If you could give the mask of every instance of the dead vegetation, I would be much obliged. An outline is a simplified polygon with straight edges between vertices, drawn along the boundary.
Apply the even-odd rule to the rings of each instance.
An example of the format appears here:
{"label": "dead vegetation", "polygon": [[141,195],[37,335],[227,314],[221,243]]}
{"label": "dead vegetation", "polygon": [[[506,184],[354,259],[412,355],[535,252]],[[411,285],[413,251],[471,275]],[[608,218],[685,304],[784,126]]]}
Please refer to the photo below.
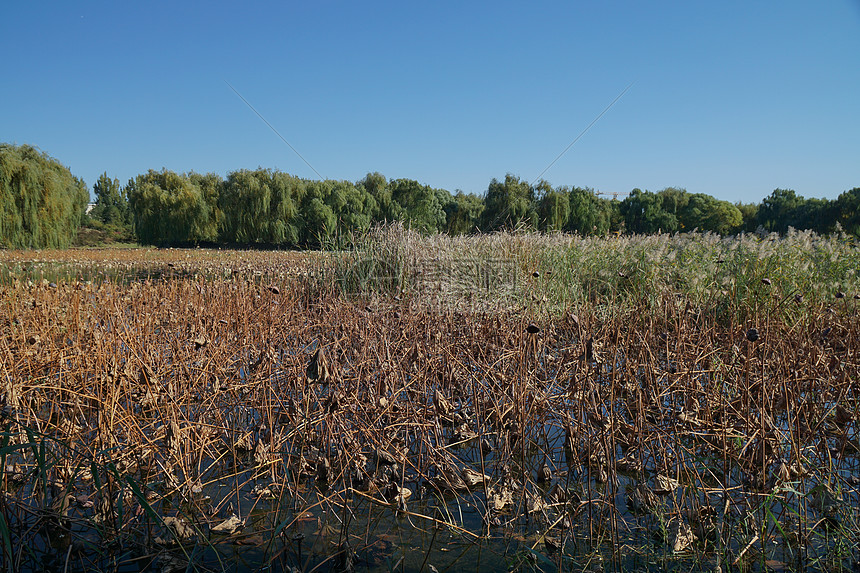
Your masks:
{"label": "dead vegetation", "polygon": [[0,288],[3,496],[0,507],[1,562],[6,570],[85,570],[156,565],[164,571],[241,569],[242,559],[302,569],[418,569],[427,563],[450,566],[480,545],[490,567],[572,569],[595,566],[617,570],[657,562],[661,567],[830,569],[856,566],[860,533],[860,423],[857,301],[852,294],[814,303],[792,299],[804,312],[785,316],[762,304],[741,321],[718,321],[675,292],[664,292],[657,308],[572,306],[563,312],[541,313],[538,307],[488,311],[428,306],[415,296],[346,297],[293,273],[244,269],[209,278],[188,274],[129,281],[11,281]]}

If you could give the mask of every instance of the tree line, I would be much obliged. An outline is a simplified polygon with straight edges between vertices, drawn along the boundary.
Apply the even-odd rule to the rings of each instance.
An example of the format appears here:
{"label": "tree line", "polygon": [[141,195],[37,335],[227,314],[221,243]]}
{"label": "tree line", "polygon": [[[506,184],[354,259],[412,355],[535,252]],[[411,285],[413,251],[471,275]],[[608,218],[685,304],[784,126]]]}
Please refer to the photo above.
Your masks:
{"label": "tree line", "polygon": [[104,172],[92,187],[97,201],[89,216],[84,214],[88,197],[85,185],[55,160],[29,146],[0,145],[0,247],[66,247],[82,222],[149,245],[202,243],[315,247],[342,244],[378,223],[399,221],[421,232],[457,235],[512,229],[558,231],[600,236],[612,233],[641,233],[707,231],[724,235],[758,230],[785,232],[790,227],[828,233],[840,229],[860,237],[860,187],[842,193],[836,200],[806,199],[791,190],[777,189],[759,204],[732,203],[672,186],[656,192],[633,189],[622,201],[602,197],[591,188],[554,186],[543,180],[533,185],[509,173],[503,180],[491,179],[484,196],[435,188],[410,179],[388,179],[376,171],[357,181],[309,180],[271,169],[239,170],[221,175],[150,170],[133,178],[124,186]]}
{"label": "tree line", "polygon": [[[785,233],[790,227],[830,234],[838,229],[860,237],[860,187],[842,193],[836,200],[806,199],[791,190],[776,189],[759,204],[733,203],[672,186],[656,192],[635,189],[620,201],[599,196],[592,188],[552,186],[544,180],[533,185],[513,175],[491,180],[484,196],[435,188],[410,179],[387,179],[377,171],[356,182],[306,179],[263,168],[230,172],[224,180],[216,174],[177,174],[167,170],[147,172],[132,179],[120,193],[113,192],[106,208],[126,217],[139,241],[148,244],[206,242],[317,247],[342,242],[378,223],[400,221],[421,232],[456,235],[512,229],[567,232],[601,236],[611,233],[710,232],[724,235],[761,230]],[[117,189],[120,185],[104,173],[95,187]]]}

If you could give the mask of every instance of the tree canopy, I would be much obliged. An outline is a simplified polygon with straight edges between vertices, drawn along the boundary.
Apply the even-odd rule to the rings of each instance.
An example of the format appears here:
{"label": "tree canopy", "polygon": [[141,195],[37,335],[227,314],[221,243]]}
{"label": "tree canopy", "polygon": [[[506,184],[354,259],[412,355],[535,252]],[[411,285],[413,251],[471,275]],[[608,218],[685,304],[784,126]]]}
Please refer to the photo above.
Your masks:
{"label": "tree canopy", "polygon": [[601,199],[590,189],[575,187],[569,192],[569,216],[565,230],[583,235],[605,235],[612,227],[612,211],[619,209],[616,201],[611,202]]}
{"label": "tree canopy", "polygon": [[145,174],[139,175],[126,186],[130,208],[133,214],[134,228],[139,241],[147,244],[174,243],[183,243],[199,241],[215,241],[218,237],[214,214],[215,205],[209,203],[201,190],[188,175],[180,175],[164,168],[161,172],[150,170]]}
{"label": "tree canopy", "polygon": [[131,214],[125,194],[125,190],[121,187],[118,179],[111,179],[105,171],[99,178],[92,188],[96,197],[96,203],[89,216],[108,225],[123,226],[131,223]]}
{"label": "tree canopy", "polygon": [[481,228],[485,233],[502,229],[526,228],[533,229],[537,227],[537,215],[534,189],[525,181],[521,181],[518,177],[508,174],[502,183],[495,178],[491,180],[484,201],[484,210],[482,214]]}
{"label": "tree canopy", "polygon": [[34,147],[27,145],[0,144],[0,246],[10,248],[63,248],[69,245],[75,237],[84,216],[89,199],[89,194],[83,181],[72,175],[68,168]]}

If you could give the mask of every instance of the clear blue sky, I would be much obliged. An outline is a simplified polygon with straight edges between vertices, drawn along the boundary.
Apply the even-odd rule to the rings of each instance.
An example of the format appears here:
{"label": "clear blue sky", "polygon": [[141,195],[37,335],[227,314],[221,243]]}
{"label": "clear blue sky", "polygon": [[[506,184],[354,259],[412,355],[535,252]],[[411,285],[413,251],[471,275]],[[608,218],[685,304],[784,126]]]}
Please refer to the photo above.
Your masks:
{"label": "clear blue sky", "polygon": [[698,1],[436,2],[124,2],[5,2],[0,17],[0,142],[34,145],[61,161],[91,186],[103,171],[124,182],[149,168],[220,173],[262,166],[309,178],[318,178],[227,86],[228,81],[326,178],[357,180],[372,170],[391,178],[411,178],[433,186],[482,194],[491,180],[511,173],[531,181],[630,83],[633,87],[543,177],[553,185],[588,186],[606,192],[675,186],[733,201],[758,202],[777,187],[790,188],[807,197],[831,197],[860,184],[860,0]]}

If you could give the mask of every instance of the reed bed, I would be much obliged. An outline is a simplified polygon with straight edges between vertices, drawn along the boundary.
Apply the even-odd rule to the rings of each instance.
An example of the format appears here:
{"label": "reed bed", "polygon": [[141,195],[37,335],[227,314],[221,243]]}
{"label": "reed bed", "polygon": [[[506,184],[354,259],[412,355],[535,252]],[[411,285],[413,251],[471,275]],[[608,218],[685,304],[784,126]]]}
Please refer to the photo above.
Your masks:
{"label": "reed bed", "polygon": [[[728,242],[705,236],[597,240],[512,234],[464,239],[424,238],[396,228],[379,230],[354,250],[309,261],[297,255],[147,251],[149,274],[137,273],[133,254],[107,252],[105,265],[130,261],[120,274],[95,275],[98,280],[39,278],[19,253],[0,253],[10,271],[0,291],[0,378],[2,397],[0,563],[5,570],[327,570],[594,570],[852,570],[860,559],[860,424],[856,253],[847,242],[798,234],[781,241],[749,237]],[[50,253],[90,269],[89,255]]]}
{"label": "reed bed", "polygon": [[337,260],[337,281],[346,293],[392,292],[392,285],[415,295],[429,305],[457,306],[462,309],[523,307],[531,313],[556,313],[572,307],[602,307],[610,314],[617,309],[636,307],[659,312],[667,295],[679,296],[720,321],[743,319],[771,306],[773,297],[782,297],[778,310],[794,315],[806,313],[806,307],[789,304],[799,296],[812,305],[828,304],[838,293],[860,293],[860,251],[853,236],[819,236],[809,231],[791,231],[787,236],[754,234],[726,237],[705,233],[599,238],[564,234],[508,233],[461,237],[438,235],[427,238],[396,225],[376,229],[360,240],[352,253]]}

